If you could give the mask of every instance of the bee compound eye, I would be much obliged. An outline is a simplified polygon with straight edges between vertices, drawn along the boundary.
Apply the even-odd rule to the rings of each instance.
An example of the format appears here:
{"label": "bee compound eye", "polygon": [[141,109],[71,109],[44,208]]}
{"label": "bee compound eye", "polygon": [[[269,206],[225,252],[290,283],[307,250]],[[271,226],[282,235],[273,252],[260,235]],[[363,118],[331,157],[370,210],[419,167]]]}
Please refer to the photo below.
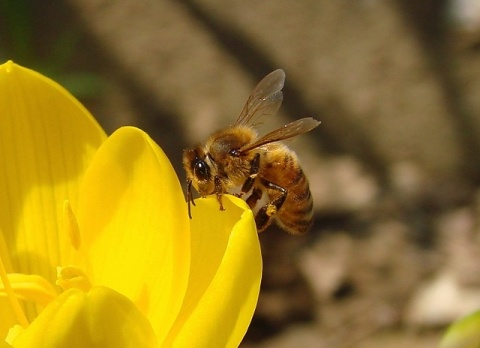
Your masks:
{"label": "bee compound eye", "polygon": [[202,160],[200,160],[196,162],[194,166],[194,173],[198,180],[205,180],[209,178],[210,176],[210,169],[208,165]]}

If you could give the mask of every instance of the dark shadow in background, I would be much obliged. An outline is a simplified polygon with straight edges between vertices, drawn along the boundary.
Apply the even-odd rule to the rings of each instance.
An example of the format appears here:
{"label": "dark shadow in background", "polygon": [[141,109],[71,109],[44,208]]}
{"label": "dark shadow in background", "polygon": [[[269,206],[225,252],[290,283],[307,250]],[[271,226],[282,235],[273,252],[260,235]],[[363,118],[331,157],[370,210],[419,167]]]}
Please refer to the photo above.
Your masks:
{"label": "dark shadow in background", "polygon": [[476,184],[480,184],[480,162],[477,157],[480,152],[480,142],[476,133],[476,128],[471,114],[467,108],[462,92],[462,88],[454,70],[455,65],[452,48],[452,25],[449,19],[449,0],[435,0],[411,1],[397,0],[397,5],[403,15],[413,28],[419,42],[437,78],[447,104],[451,122],[454,127],[464,155],[464,177]]}
{"label": "dark shadow in background", "polygon": [[[251,75],[254,81],[259,81],[269,73],[279,67],[274,58],[267,54],[262,48],[258,47],[241,32],[221,19],[216,17],[193,1],[189,0],[179,0],[190,12],[192,16],[206,27],[211,37],[243,67],[246,73]],[[373,145],[353,123],[348,123],[349,118],[336,115],[337,119],[341,120],[342,126],[332,128],[324,122],[315,137],[316,142],[320,145],[322,149],[334,155],[339,154],[353,154],[363,161],[366,167],[376,174],[382,182],[386,177],[385,164]],[[295,81],[288,80],[283,90],[285,95],[283,103],[283,108],[292,120],[307,116],[312,116],[320,120],[325,111],[311,108],[302,96],[302,87],[295,85]],[[337,112],[345,112],[342,110],[333,108]]]}

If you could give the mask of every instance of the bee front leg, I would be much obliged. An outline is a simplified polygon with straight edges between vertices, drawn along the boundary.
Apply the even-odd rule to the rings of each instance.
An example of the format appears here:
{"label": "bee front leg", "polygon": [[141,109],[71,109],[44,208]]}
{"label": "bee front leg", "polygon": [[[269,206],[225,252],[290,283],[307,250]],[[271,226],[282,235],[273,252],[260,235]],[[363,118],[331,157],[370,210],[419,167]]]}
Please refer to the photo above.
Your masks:
{"label": "bee front leg", "polygon": [[214,188],[218,203],[219,203],[220,209],[222,211],[226,210],[225,209],[223,206],[222,202],[223,188],[221,181],[219,177],[220,176],[215,176],[214,179]]}
{"label": "bee front leg", "polygon": [[276,215],[284,203],[286,199],[288,191],[284,188],[280,186],[265,180],[261,180],[264,187],[268,189],[272,189],[280,192],[280,196],[279,196],[272,201],[264,205],[258,212],[255,217],[256,226],[259,233],[262,232],[271,224],[273,216]]}

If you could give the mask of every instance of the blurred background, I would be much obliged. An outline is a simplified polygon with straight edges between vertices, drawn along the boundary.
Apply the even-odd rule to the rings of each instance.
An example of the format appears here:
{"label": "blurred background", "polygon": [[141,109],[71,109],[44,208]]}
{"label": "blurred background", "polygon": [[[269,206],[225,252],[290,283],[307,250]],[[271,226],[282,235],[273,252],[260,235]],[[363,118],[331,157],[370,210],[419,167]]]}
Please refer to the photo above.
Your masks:
{"label": "blurred background", "polygon": [[280,67],[286,71],[284,102],[279,114],[264,121],[265,131],[308,115],[323,121],[319,128],[288,143],[297,152],[310,182],[315,204],[315,226],[307,236],[295,237],[272,228],[260,235],[264,258],[264,275],[258,307],[242,347],[434,347],[447,324],[480,307],[480,0],[336,0],[264,1],[246,0],[82,0],[54,1],[2,0],[0,4],[0,61],[11,60],[37,70],[58,81],[81,100],[109,133],[123,125],[135,125],[147,131],[165,151],[183,182],[182,149],[206,138],[211,132],[234,122],[254,86],[263,76]]}

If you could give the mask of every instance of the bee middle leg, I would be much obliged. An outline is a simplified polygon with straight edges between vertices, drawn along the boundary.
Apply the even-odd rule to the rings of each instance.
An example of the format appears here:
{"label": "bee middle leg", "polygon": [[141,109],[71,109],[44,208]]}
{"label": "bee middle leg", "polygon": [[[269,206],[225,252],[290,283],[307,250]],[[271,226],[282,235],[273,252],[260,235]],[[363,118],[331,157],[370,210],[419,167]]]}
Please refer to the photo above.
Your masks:
{"label": "bee middle leg", "polygon": [[261,154],[257,153],[250,163],[250,167],[249,176],[245,181],[241,188],[241,191],[239,196],[242,197],[245,193],[249,192],[252,188],[260,168],[260,155]]}
{"label": "bee middle leg", "polygon": [[262,181],[263,186],[268,189],[273,189],[279,191],[280,195],[272,201],[264,205],[258,212],[255,217],[256,226],[259,233],[264,231],[268,227],[272,221],[273,216],[277,213],[284,203],[286,199],[288,191],[284,188],[280,186],[265,180]]}

